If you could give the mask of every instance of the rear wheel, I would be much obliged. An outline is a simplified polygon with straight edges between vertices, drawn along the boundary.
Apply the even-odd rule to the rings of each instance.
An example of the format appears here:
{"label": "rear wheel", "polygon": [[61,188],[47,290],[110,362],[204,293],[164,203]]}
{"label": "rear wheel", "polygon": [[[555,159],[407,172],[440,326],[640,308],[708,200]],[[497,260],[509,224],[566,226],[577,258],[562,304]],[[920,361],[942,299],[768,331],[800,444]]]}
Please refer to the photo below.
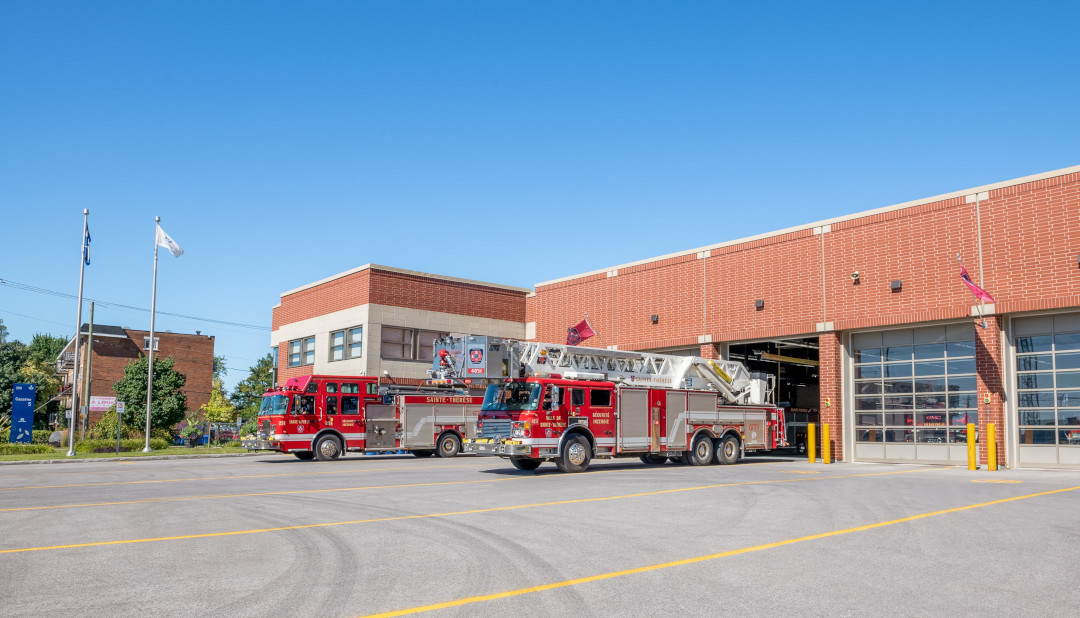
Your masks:
{"label": "rear wheel", "polygon": [[739,455],[739,440],[734,436],[730,434],[719,440],[716,450],[715,457],[716,463],[725,465],[737,463]]}
{"label": "rear wheel", "polygon": [[525,457],[519,457],[515,456],[510,458],[511,462],[516,469],[524,471],[530,471],[534,470],[540,466],[542,462],[540,459],[537,459]]}
{"label": "rear wheel", "polygon": [[315,454],[310,451],[301,451],[299,452],[293,452],[294,456],[298,459],[306,461],[312,460],[315,458]]}
{"label": "rear wheel", "polygon": [[641,461],[646,464],[651,465],[662,465],[667,461],[667,457],[662,455],[652,454],[648,454],[640,456]]}
{"label": "rear wheel", "polygon": [[562,452],[559,457],[555,459],[557,468],[562,472],[576,473],[585,471],[588,467],[591,459],[590,449],[587,440],[580,436],[572,436],[566,441]]}
{"label": "rear wheel", "polygon": [[713,458],[714,446],[711,438],[708,435],[702,434],[695,439],[692,449],[687,452],[686,458],[689,465],[698,466],[703,466],[712,463]]}
{"label": "rear wheel", "polygon": [[443,435],[438,442],[436,453],[439,457],[448,458],[456,456],[461,451],[461,444],[456,435],[447,433]]}
{"label": "rear wheel", "polygon": [[334,435],[323,435],[315,442],[315,456],[321,461],[326,461],[335,460],[340,457],[342,453],[342,449],[340,441]]}
{"label": "rear wheel", "polygon": [[433,455],[435,451],[429,450],[413,450],[412,453],[415,457],[422,458],[429,457]]}

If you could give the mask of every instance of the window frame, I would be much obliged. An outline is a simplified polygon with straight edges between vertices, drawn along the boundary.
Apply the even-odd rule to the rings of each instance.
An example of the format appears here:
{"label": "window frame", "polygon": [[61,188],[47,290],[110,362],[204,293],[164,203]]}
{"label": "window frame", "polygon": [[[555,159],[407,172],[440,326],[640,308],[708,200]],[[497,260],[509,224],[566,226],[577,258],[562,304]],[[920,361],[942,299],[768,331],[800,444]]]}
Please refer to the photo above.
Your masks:
{"label": "window frame", "polygon": [[[390,361],[404,361],[429,363],[433,361],[434,353],[434,339],[447,337],[450,333],[424,328],[415,328],[390,325],[382,325],[380,336],[380,359]],[[389,342],[384,338],[388,330],[409,334],[409,342]],[[406,356],[387,356],[384,346],[388,345],[395,346],[407,346]],[[431,345],[422,343],[428,335],[432,341]],[[425,356],[425,352],[430,350],[429,356]],[[426,335],[422,339],[421,335]]]}
{"label": "window frame", "polygon": [[[336,362],[360,358],[363,356],[363,325],[334,330],[329,333],[328,362]],[[336,346],[334,342],[337,335],[341,335],[341,344]],[[352,341],[353,333],[359,333],[359,341]],[[341,350],[341,358],[335,358],[335,350]],[[358,346],[357,351],[354,355],[352,350]]]}
{"label": "window frame", "polygon": [[[310,336],[291,340],[287,343],[288,367],[298,367],[315,365],[315,336]],[[293,357],[295,353],[298,358],[294,364]],[[298,349],[294,352],[294,344]],[[310,363],[306,361],[310,358]]]}

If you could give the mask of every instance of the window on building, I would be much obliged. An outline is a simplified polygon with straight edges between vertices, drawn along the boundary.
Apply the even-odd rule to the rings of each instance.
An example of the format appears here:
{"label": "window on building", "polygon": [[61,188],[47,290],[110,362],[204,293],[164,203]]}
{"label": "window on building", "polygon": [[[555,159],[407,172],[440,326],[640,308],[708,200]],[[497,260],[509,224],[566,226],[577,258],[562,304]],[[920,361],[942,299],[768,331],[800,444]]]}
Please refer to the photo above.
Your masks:
{"label": "window on building", "polygon": [[330,335],[330,361],[337,361],[361,357],[362,353],[362,327],[351,328],[332,332]]}
{"label": "window on building", "polygon": [[[144,336],[143,341],[143,350],[149,350],[150,346],[150,340],[149,336]],[[159,347],[160,337],[154,337],[153,344],[153,351],[158,351]]]}
{"label": "window on building", "polygon": [[431,361],[433,357],[434,339],[449,336],[443,332],[388,326],[382,326],[381,357],[385,359]]}
{"label": "window on building", "polygon": [[294,367],[314,364],[315,356],[315,337],[309,337],[302,339],[294,340],[289,342],[289,366]]}

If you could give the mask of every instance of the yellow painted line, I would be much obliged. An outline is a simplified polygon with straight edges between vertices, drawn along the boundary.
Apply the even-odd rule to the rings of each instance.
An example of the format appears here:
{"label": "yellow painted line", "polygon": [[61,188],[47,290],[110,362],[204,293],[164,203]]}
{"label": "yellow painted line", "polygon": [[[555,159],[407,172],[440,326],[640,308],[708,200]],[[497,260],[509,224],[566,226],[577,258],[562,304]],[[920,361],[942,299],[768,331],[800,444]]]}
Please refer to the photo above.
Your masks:
{"label": "yellow painted line", "polygon": [[59,505],[20,507],[0,509],[1,512],[43,510],[141,504],[233,498],[273,496],[371,490],[469,484],[488,483],[540,478],[531,476],[519,476],[506,478],[465,481],[436,482],[338,488],[249,493],[225,494],[183,497],[152,498],[139,500]]}
{"label": "yellow painted line", "polygon": [[447,517],[545,507],[609,501],[737,486],[776,484],[874,476],[884,476],[926,471],[932,468],[924,468],[875,473],[870,473],[824,477],[738,482],[678,488],[622,495],[556,501],[461,511],[379,518],[287,526],[280,527],[198,534],[73,544],[0,550],[0,554],[131,544],[221,537],[340,526]]}
{"label": "yellow painted line", "polygon": [[683,566],[753,552],[777,548],[804,542],[870,530],[907,522],[994,505],[1043,496],[1079,490],[1080,485],[1068,488],[1060,489],[940,510],[867,525],[838,530],[702,556],[601,574],[542,585],[486,595],[469,597],[452,601],[369,615],[363,618],[388,618],[456,607],[583,584],[664,569]]}
{"label": "yellow painted line", "polygon": [[361,473],[381,471],[444,469],[451,468],[466,467],[462,465],[447,465],[445,466],[425,466],[421,467],[409,466],[339,470],[318,472],[247,475],[184,478],[90,483],[59,485],[48,485],[0,488],[0,491],[10,491],[44,489],[109,486],[172,483],[222,480],[314,476]]}
{"label": "yellow painted line", "polygon": [[984,480],[973,480],[970,482],[977,483],[995,483],[1014,484],[1021,483],[1024,481],[1018,480],[1009,480],[989,479]]}
{"label": "yellow painted line", "polygon": [[781,472],[787,473],[802,474],[820,474],[820,471],[816,471],[794,470],[782,470]]}

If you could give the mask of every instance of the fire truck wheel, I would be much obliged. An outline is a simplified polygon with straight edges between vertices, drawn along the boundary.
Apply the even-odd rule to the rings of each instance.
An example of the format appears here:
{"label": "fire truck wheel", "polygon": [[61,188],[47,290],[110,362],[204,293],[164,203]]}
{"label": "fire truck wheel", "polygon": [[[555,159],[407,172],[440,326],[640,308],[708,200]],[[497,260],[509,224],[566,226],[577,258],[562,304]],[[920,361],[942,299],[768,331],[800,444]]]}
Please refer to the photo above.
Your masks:
{"label": "fire truck wheel", "polygon": [[702,434],[695,439],[692,450],[687,452],[686,458],[689,465],[698,466],[708,465],[712,463],[714,452],[714,447],[712,439],[709,436]]}
{"label": "fire truck wheel", "polygon": [[563,451],[555,461],[558,469],[562,472],[568,472],[573,473],[586,471],[588,467],[591,459],[589,444],[587,440],[580,436],[573,436],[568,439],[564,445]]}
{"label": "fire truck wheel", "polygon": [[314,453],[310,451],[301,451],[299,452],[295,452],[293,453],[296,458],[305,461],[312,460],[316,457]]}
{"label": "fire truck wheel", "polygon": [[737,438],[732,435],[728,435],[718,441],[715,456],[716,463],[725,465],[737,463],[739,454],[739,443]]}
{"label": "fire truck wheel", "polygon": [[340,441],[332,435],[324,435],[317,440],[315,446],[315,456],[321,461],[326,461],[335,460],[340,457],[342,450]]}
{"label": "fire truck wheel", "polygon": [[540,459],[537,459],[525,457],[510,457],[511,462],[516,469],[524,471],[530,471],[534,470],[540,466],[542,462]]}
{"label": "fire truck wheel", "polygon": [[667,461],[667,457],[662,455],[649,454],[640,456],[641,461],[646,464],[651,465],[662,465]]}
{"label": "fire truck wheel", "polygon": [[438,441],[436,453],[439,457],[448,458],[456,456],[461,451],[461,445],[459,440],[456,435],[447,433],[443,435]]}
{"label": "fire truck wheel", "polygon": [[413,450],[412,453],[415,457],[422,458],[428,457],[433,455],[435,451],[427,450]]}

